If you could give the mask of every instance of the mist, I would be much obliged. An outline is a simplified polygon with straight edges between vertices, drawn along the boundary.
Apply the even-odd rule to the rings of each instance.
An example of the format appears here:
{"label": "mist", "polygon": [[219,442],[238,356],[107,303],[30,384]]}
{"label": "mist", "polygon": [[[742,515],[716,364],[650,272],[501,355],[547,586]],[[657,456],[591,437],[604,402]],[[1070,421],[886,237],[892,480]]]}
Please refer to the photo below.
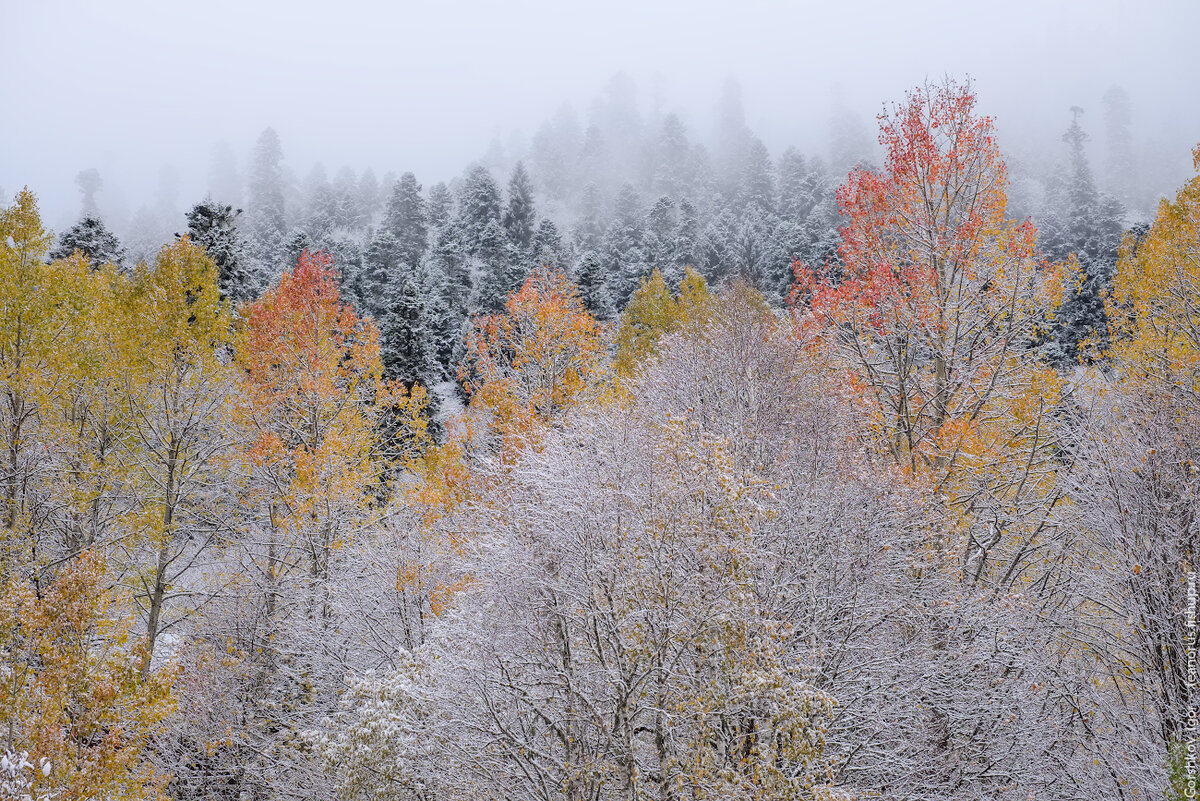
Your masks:
{"label": "mist", "polygon": [[76,173],[96,167],[105,182],[98,203],[119,231],[142,205],[184,209],[204,196],[215,145],[225,142],[242,172],[257,133],[272,125],[281,137],[287,167],[298,181],[319,161],[331,174],[342,165],[384,173],[412,170],[425,183],[451,179],[497,144],[513,159],[539,126],[566,103],[586,122],[590,104],[619,72],[632,80],[642,112],[679,112],[691,135],[703,141],[711,133],[713,109],[731,78],[740,86],[746,122],[775,155],[791,144],[812,155],[827,154],[832,109],[839,104],[873,128],[873,117],[918,83],[946,75],[973,79],[983,112],[995,115],[1005,149],[1015,158],[1056,158],[1071,106],[1081,107],[1094,143],[1102,129],[1101,95],[1119,84],[1132,99],[1134,148],[1163,159],[1153,192],[1164,195],[1188,173],[1191,146],[1200,138],[1200,112],[1195,85],[1200,59],[1190,40],[1200,25],[1200,7],[1189,2],[1010,3],[984,10],[957,3],[636,3],[625,0],[586,6],[531,0],[503,3],[238,3],[221,0],[204,4],[117,2],[101,4],[52,1],[12,6],[0,40],[0,86],[8,121],[0,130],[0,186],[6,198],[26,184],[37,193],[48,223],[60,231],[80,215]]}

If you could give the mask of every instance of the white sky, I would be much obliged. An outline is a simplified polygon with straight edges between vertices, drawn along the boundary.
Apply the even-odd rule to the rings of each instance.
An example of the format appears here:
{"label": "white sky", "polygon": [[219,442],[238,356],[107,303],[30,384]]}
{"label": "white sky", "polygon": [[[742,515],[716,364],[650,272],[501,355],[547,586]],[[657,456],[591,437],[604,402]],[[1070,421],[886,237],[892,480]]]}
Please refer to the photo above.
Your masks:
{"label": "white sky", "polygon": [[1200,142],[1200,3],[1195,0],[1111,0],[863,2],[689,1],[429,0],[425,2],[172,0],[0,0],[0,186],[7,200],[25,183],[38,193],[49,221],[56,225],[78,212],[74,174],[93,165],[131,208],[151,201],[159,170],[170,162],[182,175],[181,205],[197,200],[203,192],[213,141],[228,140],[242,163],[257,133],[270,124],[279,132],[288,164],[302,177],[317,159],[332,173],[342,164],[384,172],[413,169],[425,184],[454,176],[496,136],[519,128],[529,135],[567,99],[585,116],[589,101],[619,69],[635,77],[644,103],[658,86],[669,107],[703,121],[729,74],[741,82],[748,120],[776,152],[788,143],[823,153],[834,86],[867,119],[923,79],[949,73],[974,77],[984,109],[996,115],[1002,139],[1057,142],[1072,104],[1088,108],[1085,124],[1095,137],[1102,132],[1101,94],[1116,82],[1132,95],[1138,136],[1168,143],[1186,160],[1187,142]]}

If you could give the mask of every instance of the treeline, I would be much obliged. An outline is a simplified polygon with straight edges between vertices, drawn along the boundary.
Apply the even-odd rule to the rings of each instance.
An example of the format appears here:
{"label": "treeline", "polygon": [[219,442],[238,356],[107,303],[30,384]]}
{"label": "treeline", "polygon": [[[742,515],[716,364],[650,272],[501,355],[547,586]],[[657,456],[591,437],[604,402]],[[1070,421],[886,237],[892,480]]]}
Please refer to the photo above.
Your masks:
{"label": "treeline", "polygon": [[[402,316],[355,308],[377,298],[316,241],[303,243],[293,266],[260,288],[251,259],[224,260],[232,227],[210,214],[133,270],[76,250],[57,259],[28,190],[0,214],[0,420],[4,441],[0,568],[0,791],[14,797],[227,799],[1006,798],[1188,797],[1189,678],[1200,479],[1200,174],[1160,207],[1150,227],[1122,238],[1101,304],[1106,322],[1075,371],[1060,371],[1062,309],[1087,286],[1088,253],[1052,262],[1031,222],[1010,219],[1005,161],[969,87],[949,82],[916,88],[879,125],[883,167],[853,169],[838,191],[837,257],[797,261],[784,310],[746,274],[717,283],[689,265],[640,274],[620,313],[602,304],[612,273],[600,268],[464,257],[463,282],[435,279],[467,300],[447,357],[430,336],[391,340]],[[482,170],[442,219],[411,179],[393,216],[425,220],[425,250],[388,230],[412,288],[438,264],[436,241],[473,207],[507,245],[539,230]],[[459,386],[467,404],[430,427],[426,384],[387,362],[416,355]],[[510,288],[488,301],[478,288],[502,273]]]}
{"label": "treeline", "polygon": [[[835,194],[852,166],[871,166],[878,153],[865,126],[846,108],[835,108],[829,161],[790,148],[775,157],[746,123],[737,84],[726,86],[710,136],[696,136],[675,113],[641,111],[632,82],[618,76],[593,104],[585,123],[568,106],[541,126],[527,146],[496,147],[453,182],[425,187],[413,173],[377,177],[369,167],[358,175],[346,166],[330,178],[320,164],[299,182],[288,171],[280,138],[270,128],[258,138],[243,178],[227,148],[214,154],[209,197],[186,213],[187,230],[218,262],[223,288],[235,300],[256,297],[308,247],[333,255],[349,302],[383,328],[385,364],[390,376],[433,385],[454,375],[467,320],[475,312],[493,313],[536,266],[555,265],[580,285],[589,309],[601,319],[613,319],[642,280],[657,269],[674,285],[690,265],[715,286],[737,278],[749,282],[777,306],[786,302],[793,281],[792,264],[837,262],[841,219]],[[1056,359],[1063,367],[1090,359],[1107,326],[1101,296],[1110,285],[1121,235],[1152,212],[1135,159],[1130,99],[1116,86],[1104,96],[1103,181],[1097,181],[1087,156],[1079,108],[1074,108],[1062,144],[1048,143],[1052,167],[1031,164],[1021,176],[1024,209],[1038,224],[1040,248],[1054,261],[1078,255],[1082,277],[1055,322]],[[79,178],[85,217],[60,242],[61,255],[80,247],[93,258],[135,262],[156,252],[165,234],[136,233],[140,245],[127,254],[99,220],[95,196],[102,184],[93,170]],[[419,345],[412,354],[402,343]]]}

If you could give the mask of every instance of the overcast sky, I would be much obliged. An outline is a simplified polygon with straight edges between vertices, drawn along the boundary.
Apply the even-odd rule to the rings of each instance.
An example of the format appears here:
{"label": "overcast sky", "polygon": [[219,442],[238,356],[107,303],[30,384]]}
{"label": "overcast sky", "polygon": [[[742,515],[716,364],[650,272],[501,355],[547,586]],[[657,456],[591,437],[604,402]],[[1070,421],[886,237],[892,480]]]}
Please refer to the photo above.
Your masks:
{"label": "overcast sky", "polygon": [[741,83],[748,121],[776,152],[788,143],[823,152],[834,91],[867,119],[925,77],[973,76],[985,111],[996,114],[1002,141],[1055,139],[1069,120],[1066,107],[1077,104],[1095,112],[1084,121],[1095,134],[1101,130],[1100,96],[1113,82],[1122,85],[1133,99],[1137,137],[1163,142],[1186,158],[1187,142],[1200,141],[1200,2],[1189,0],[994,2],[820,2],[666,2],[529,0],[412,2],[208,0],[204,2],[4,0],[0,36],[0,185],[6,200],[25,183],[38,193],[49,223],[58,225],[78,212],[77,171],[94,166],[131,208],[149,202],[163,164],[175,164],[183,179],[181,204],[200,199],[214,141],[227,140],[242,163],[257,134],[269,124],[280,133],[288,165],[302,176],[317,159],[330,169],[414,170],[425,183],[450,178],[485,151],[491,138],[520,129],[529,135],[566,100],[582,112],[614,73],[623,70],[636,80],[644,103],[658,92],[670,107],[702,120],[731,74]]}

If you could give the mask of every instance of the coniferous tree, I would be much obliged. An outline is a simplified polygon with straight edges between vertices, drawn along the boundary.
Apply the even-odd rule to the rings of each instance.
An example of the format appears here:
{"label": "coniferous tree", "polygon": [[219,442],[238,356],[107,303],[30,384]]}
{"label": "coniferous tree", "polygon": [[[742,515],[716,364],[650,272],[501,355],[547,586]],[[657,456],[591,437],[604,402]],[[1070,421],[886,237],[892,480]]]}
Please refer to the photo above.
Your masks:
{"label": "coniferous tree", "polygon": [[505,231],[494,219],[484,230],[479,244],[478,257],[482,264],[483,273],[478,290],[476,304],[480,313],[494,314],[502,311],[509,294],[520,286],[526,275],[508,240]]}
{"label": "coniferous tree", "polygon": [[291,269],[298,264],[302,255],[306,252],[313,252],[317,251],[317,245],[309,234],[301,228],[293,228],[282,245],[283,257],[286,265]]}
{"label": "coniferous tree", "polygon": [[421,187],[412,172],[406,172],[400,177],[389,200],[383,225],[394,237],[399,247],[400,258],[403,263],[414,268],[420,264],[428,245],[428,214],[426,201],[421,194]]}
{"label": "coniferous tree", "polygon": [[405,269],[399,272],[389,286],[387,309],[381,328],[381,354],[385,378],[401,380],[408,386],[418,382],[427,383],[431,373],[435,372],[436,364],[432,350],[435,344],[434,332],[429,329],[424,294],[416,272]]}
{"label": "coniferous tree", "polygon": [[[279,138],[273,128],[267,128],[259,137],[253,151],[248,189],[247,230],[248,255],[256,262],[257,277],[260,281],[276,271],[276,262],[282,256],[292,256],[283,247],[287,234],[282,163],[283,156]],[[295,265],[295,258],[288,258],[288,264]]]}
{"label": "coniferous tree", "polygon": [[603,246],[603,239],[606,229],[603,213],[603,203],[597,184],[589,183],[583,188],[580,206],[580,214],[574,230],[574,240],[579,250],[584,251],[588,250],[599,251]]}
{"label": "coniferous tree", "polygon": [[1106,176],[1108,190],[1127,204],[1131,203],[1137,196],[1137,173],[1134,159],[1131,129],[1132,115],[1130,98],[1122,87],[1115,85],[1107,90],[1103,98],[1105,109],[1106,156]]}
{"label": "coniferous tree", "polygon": [[640,197],[632,185],[625,183],[617,197],[613,221],[605,235],[604,246],[604,256],[608,282],[616,308],[623,308],[628,299],[636,289],[641,278],[647,274],[644,249],[644,222]]}
{"label": "coniferous tree", "polygon": [[370,243],[363,257],[363,262],[355,288],[364,313],[373,317],[378,321],[382,320],[388,308],[388,294],[397,285],[396,278],[402,271],[402,248],[391,231],[385,229],[377,233]]}
{"label": "coniferous tree", "polygon": [[332,185],[334,199],[333,216],[333,228],[345,231],[359,228],[365,222],[365,216],[359,200],[357,179],[352,169],[348,166],[343,166],[335,176]]}
{"label": "coniferous tree", "polygon": [[454,199],[449,189],[444,182],[439,182],[430,188],[428,204],[428,221],[430,226],[435,229],[440,229],[446,226],[451,220],[454,210]]}
{"label": "coniferous tree", "polygon": [[78,173],[74,179],[82,194],[81,209],[81,218],[99,218],[100,214],[95,198],[96,194],[103,189],[103,181],[98,171],[94,168],[88,168]]}
{"label": "coniferous tree", "polygon": [[460,189],[457,219],[466,250],[472,255],[481,256],[483,250],[490,245],[485,244],[490,226],[501,224],[501,200],[500,191],[490,172],[483,166],[477,165],[469,170]]}
{"label": "coniferous tree", "polygon": [[587,251],[580,258],[575,278],[579,289],[581,299],[588,310],[600,321],[613,318],[612,300],[607,287],[603,259],[594,251]]}
{"label": "coniferous tree", "polygon": [[531,263],[534,267],[538,267],[550,265],[564,270],[568,267],[569,258],[566,247],[555,223],[548,218],[542,218],[532,238],[529,250]]}
{"label": "coniferous tree", "polygon": [[1084,148],[1088,138],[1079,121],[1083,109],[1072,106],[1072,122],[1062,139],[1068,145],[1069,159],[1067,169],[1053,177],[1047,192],[1051,207],[1046,218],[1042,247],[1052,260],[1063,260],[1074,254],[1081,270],[1076,286],[1071,286],[1056,316],[1050,357],[1061,364],[1070,365],[1086,354],[1080,349],[1085,345],[1102,346],[1107,340],[1107,322],[1103,298],[1111,284],[1121,237],[1123,209],[1117,200],[1098,192]]}
{"label": "coniferous tree", "polygon": [[236,302],[253,299],[257,290],[243,262],[242,244],[237,230],[237,220],[243,211],[209,198],[195,205],[185,216],[188,228],[188,235],[192,242],[201,246],[217,268],[219,289],[222,295]]}
{"label": "coniferous tree", "polygon": [[77,249],[95,266],[110,262],[119,265],[124,256],[124,251],[117,237],[110,232],[99,217],[85,217],[77,222],[60,237],[57,245],[50,253],[50,259],[61,259],[70,257]]}
{"label": "coniferous tree", "polygon": [[533,186],[523,163],[518,160],[508,185],[508,201],[503,218],[504,226],[513,245],[521,252],[528,251],[534,236],[536,216]]}
{"label": "coniferous tree", "polygon": [[646,216],[644,254],[648,271],[658,269],[669,283],[677,283],[677,279],[682,276],[682,265],[676,264],[677,250],[677,214],[674,201],[669,197],[662,195],[651,207]]}
{"label": "coniferous tree", "polygon": [[361,175],[358,182],[358,206],[361,217],[362,225],[372,225],[382,205],[382,198],[380,184],[373,170],[368,166]]}

